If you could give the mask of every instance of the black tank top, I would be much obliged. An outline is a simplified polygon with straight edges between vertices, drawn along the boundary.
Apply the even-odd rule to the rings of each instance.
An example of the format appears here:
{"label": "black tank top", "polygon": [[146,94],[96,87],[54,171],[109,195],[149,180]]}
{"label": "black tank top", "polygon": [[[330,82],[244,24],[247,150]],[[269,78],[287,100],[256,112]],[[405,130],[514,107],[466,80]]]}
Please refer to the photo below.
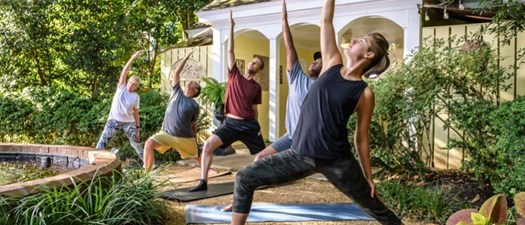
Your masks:
{"label": "black tank top", "polygon": [[343,65],[335,65],[324,72],[310,88],[306,96],[302,105],[297,127],[293,135],[292,148],[302,154],[311,157],[322,159],[334,159],[350,155],[350,144],[348,140],[348,133],[347,124],[350,117],[353,113],[360,97],[367,85],[363,80],[353,81],[344,79],[340,72]]}

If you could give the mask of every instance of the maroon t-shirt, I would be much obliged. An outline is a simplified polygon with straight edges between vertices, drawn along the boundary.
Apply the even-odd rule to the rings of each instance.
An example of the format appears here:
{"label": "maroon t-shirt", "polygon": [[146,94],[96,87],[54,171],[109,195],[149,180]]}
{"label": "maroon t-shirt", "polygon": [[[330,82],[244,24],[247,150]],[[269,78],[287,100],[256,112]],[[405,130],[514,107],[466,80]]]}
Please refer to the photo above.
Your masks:
{"label": "maroon t-shirt", "polygon": [[241,73],[235,64],[229,71],[225,99],[224,114],[232,114],[239,117],[249,120],[255,119],[255,112],[252,105],[261,104],[262,100],[262,90],[260,85],[255,80],[251,79],[249,80],[243,77]]}

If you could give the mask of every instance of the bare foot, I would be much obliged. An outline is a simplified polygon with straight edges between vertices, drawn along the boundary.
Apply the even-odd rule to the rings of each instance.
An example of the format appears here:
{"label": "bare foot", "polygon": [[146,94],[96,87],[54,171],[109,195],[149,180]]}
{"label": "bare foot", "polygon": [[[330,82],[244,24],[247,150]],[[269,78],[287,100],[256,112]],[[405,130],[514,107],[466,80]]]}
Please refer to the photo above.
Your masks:
{"label": "bare foot", "polygon": [[233,206],[234,205],[230,204],[227,206],[220,210],[223,212],[231,212],[232,210]]}

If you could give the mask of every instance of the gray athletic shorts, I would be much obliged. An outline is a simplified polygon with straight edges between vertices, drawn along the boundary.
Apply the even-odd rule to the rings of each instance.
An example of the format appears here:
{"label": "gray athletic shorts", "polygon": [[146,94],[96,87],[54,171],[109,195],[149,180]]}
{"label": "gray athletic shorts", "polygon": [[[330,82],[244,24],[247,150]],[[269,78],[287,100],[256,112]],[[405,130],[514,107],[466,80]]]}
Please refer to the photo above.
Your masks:
{"label": "gray athletic shorts", "polygon": [[286,133],[270,145],[278,152],[281,152],[287,150],[291,148],[292,140],[289,136],[288,133]]}

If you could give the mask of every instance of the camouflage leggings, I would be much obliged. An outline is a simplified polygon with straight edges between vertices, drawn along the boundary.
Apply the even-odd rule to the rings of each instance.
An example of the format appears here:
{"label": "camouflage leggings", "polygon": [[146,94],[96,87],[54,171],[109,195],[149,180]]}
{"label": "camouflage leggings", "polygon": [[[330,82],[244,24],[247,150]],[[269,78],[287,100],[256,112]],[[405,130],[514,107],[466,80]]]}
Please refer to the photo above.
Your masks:
{"label": "camouflage leggings", "polygon": [[131,145],[135,150],[141,161],[143,157],[143,148],[138,139],[137,138],[137,130],[134,122],[120,122],[112,119],[108,120],[106,124],[99,140],[96,146],[96,149],[105,149],[109,141],[115,134],[118,129],[122,129],[125,133],[129,140]]}
{"label": "camouflage leggings", "polygon": [[400,219],[378,199],[369,197],[371,190],[356,159],[352,156],[334,160],[320,160],[304,156],[292,150],[288,150],[259,160],[247,166],[238,172],[235,178],[233,212],[248,214],[253,200],[254,189],[262,186],[282,184],[301,179],[318,172],[322,173],[331,183],[356,203],[360,205],[367,213],[383,224],[402,224]]}

